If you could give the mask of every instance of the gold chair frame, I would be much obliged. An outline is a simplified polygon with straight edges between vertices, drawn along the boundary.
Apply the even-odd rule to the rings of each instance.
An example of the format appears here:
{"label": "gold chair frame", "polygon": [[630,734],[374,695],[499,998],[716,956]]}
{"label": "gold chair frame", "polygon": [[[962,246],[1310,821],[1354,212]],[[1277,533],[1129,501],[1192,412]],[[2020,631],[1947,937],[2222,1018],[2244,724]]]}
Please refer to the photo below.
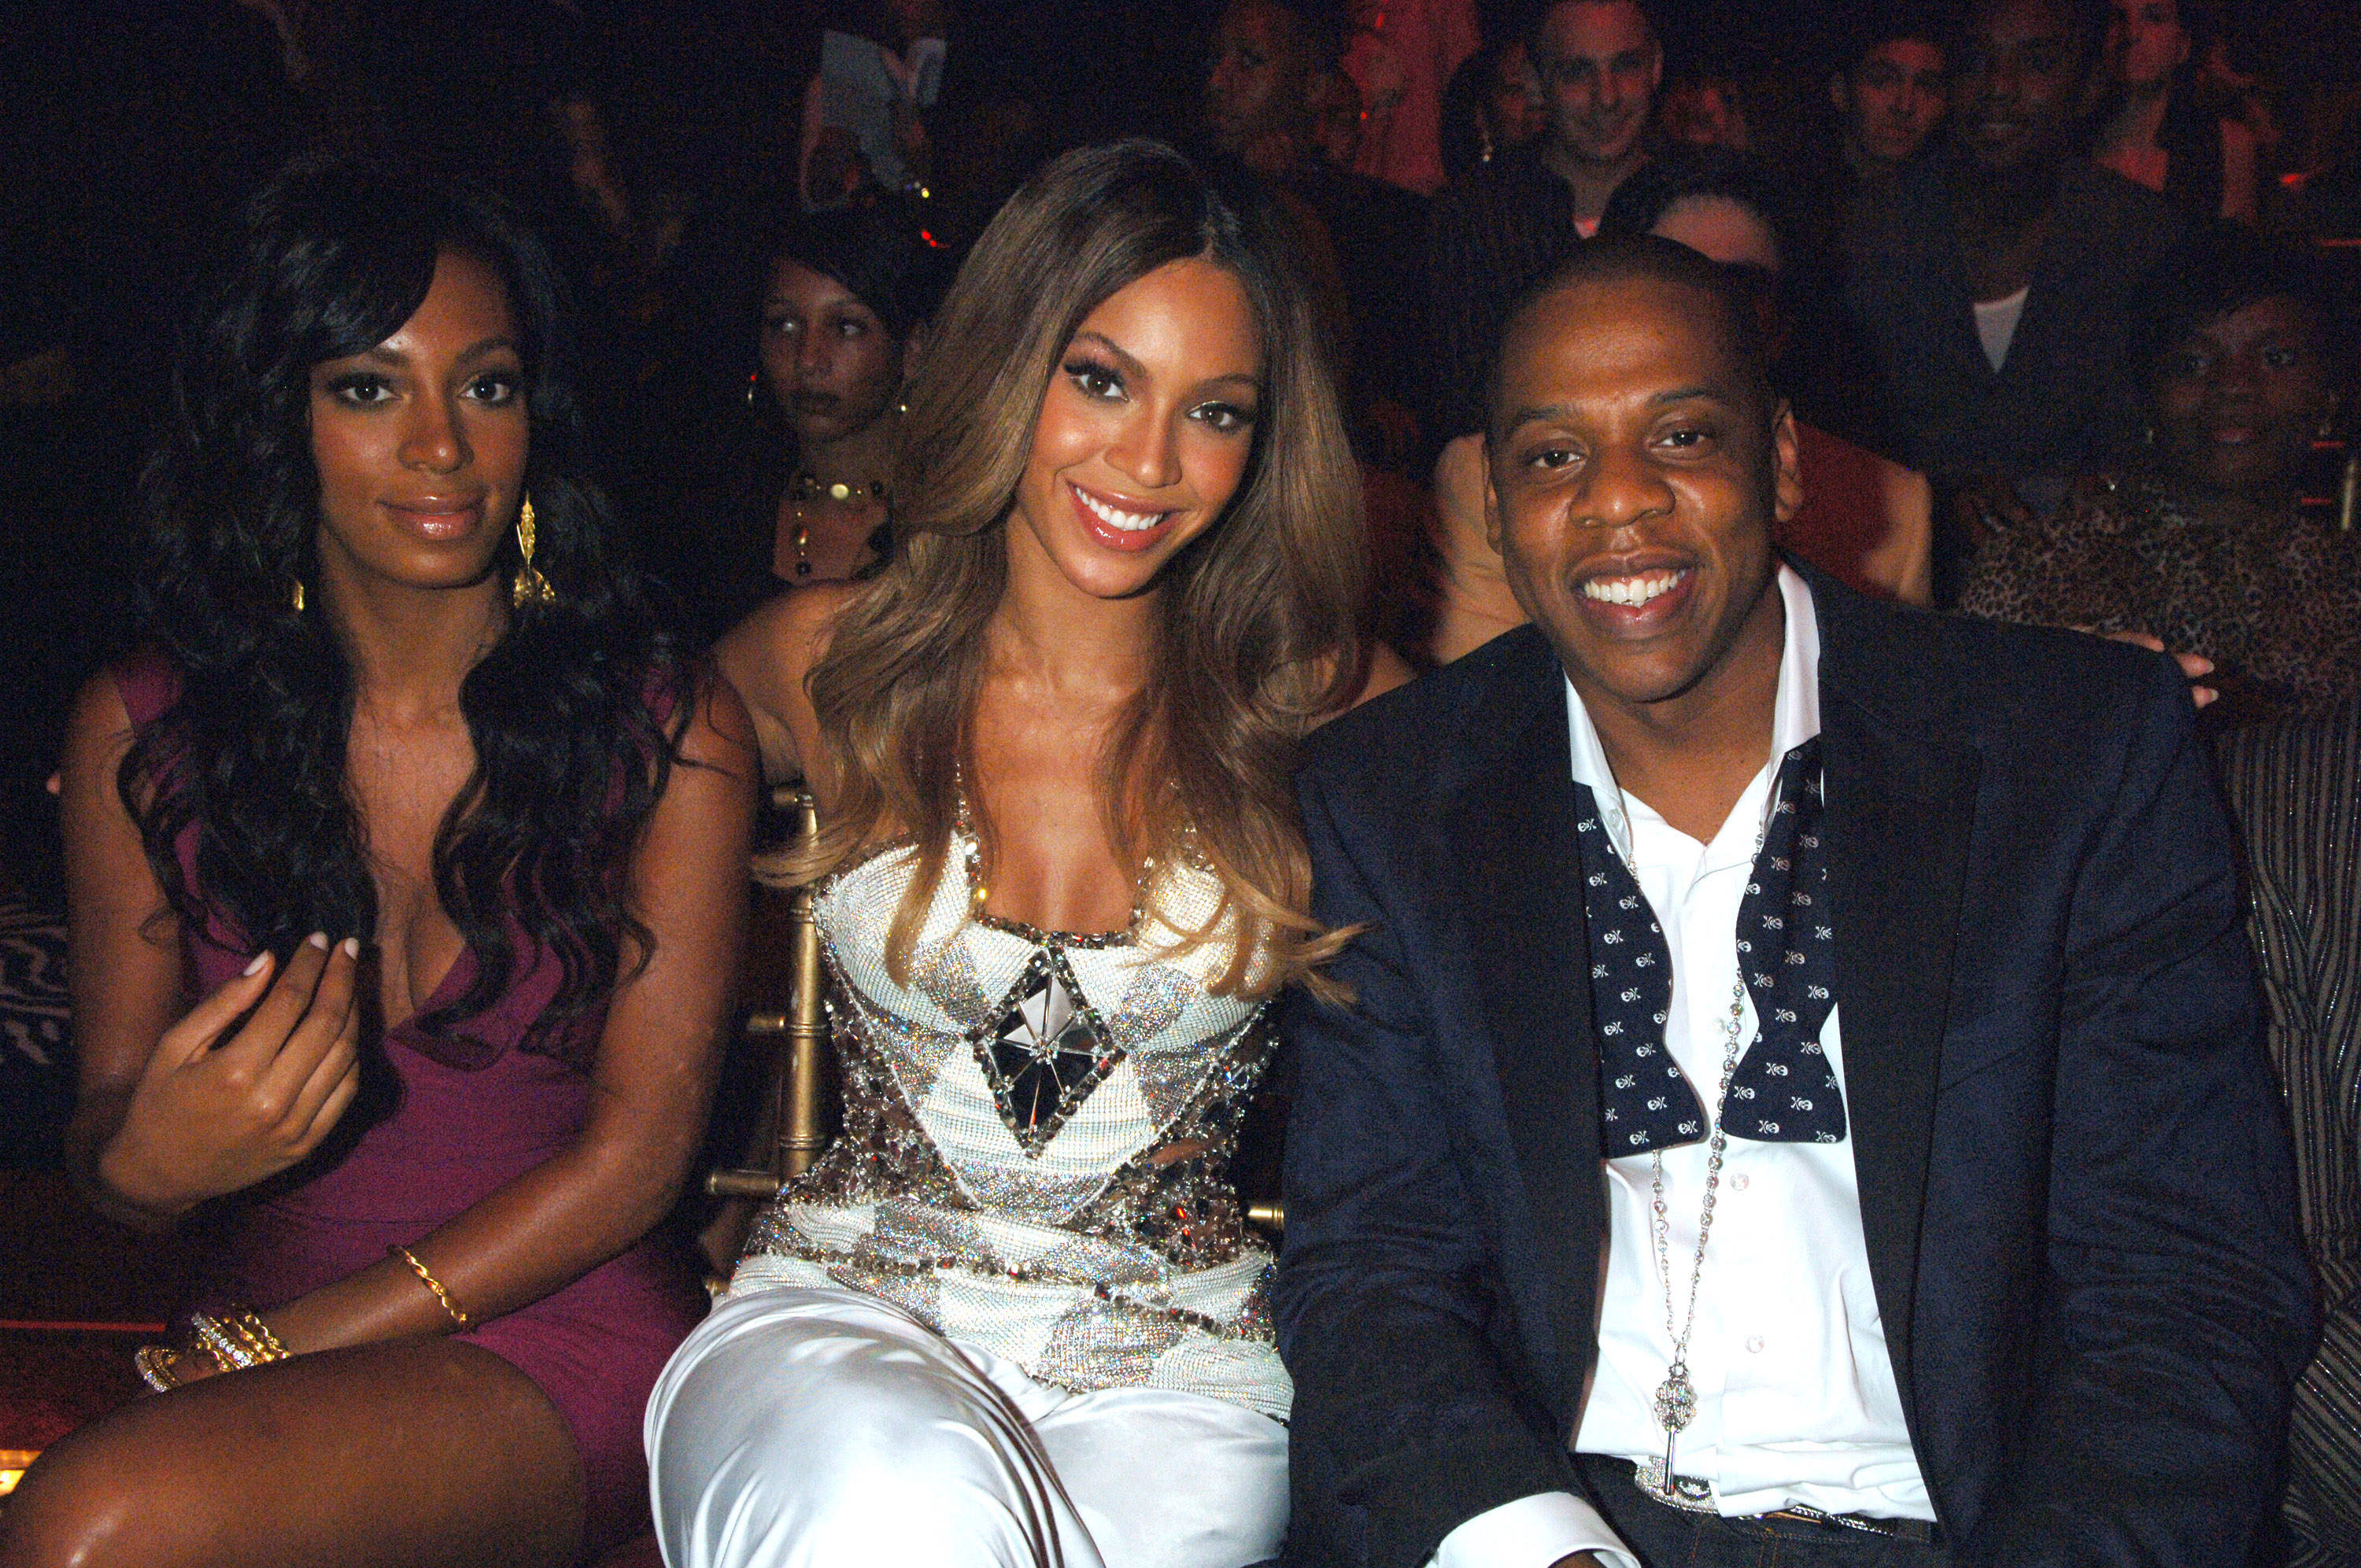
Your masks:
{"label": "gold chair frame", "polygon": [[[713,1197],[765,1199],[774,1196],[785,1182],[807,1172],[831,1141],[825,1123],[829,1044],[825,1002],[825,977],[810,887],[795,888],[788,898],[789,997],[786,1011],[751,1013],[743,1027],[747,1036],[780,1041],[770,1076],[770,1159],[766,1165],[714,1170],[706,1179],[706,1192]],[[791,844],[807,845],[818,831],[816,806],[809,790],[798,780],[774,788],[771,799],[791,818]]]}

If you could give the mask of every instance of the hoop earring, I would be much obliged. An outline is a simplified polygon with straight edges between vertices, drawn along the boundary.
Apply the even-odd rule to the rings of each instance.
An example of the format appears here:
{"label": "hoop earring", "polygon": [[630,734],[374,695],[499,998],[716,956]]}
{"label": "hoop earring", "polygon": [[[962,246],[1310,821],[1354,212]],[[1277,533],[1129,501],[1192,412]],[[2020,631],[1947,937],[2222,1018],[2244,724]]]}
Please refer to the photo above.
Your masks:
{"label": "hoop earring", "polygon": [[304,586],[299,577],[293,584],[291,598],[292,609],[299,615],[304,612],[306,606],[306,598]]}
{"label": "hoop earring", "polygon": [[544,576],[533,564],[536,540],[534,510],[529,494],[522,502],[516,525],[516,535],[521,555],[520,566],[511,583],[511,607],[521,609],[528,603],[550,603],[555,599],[554,589]]}

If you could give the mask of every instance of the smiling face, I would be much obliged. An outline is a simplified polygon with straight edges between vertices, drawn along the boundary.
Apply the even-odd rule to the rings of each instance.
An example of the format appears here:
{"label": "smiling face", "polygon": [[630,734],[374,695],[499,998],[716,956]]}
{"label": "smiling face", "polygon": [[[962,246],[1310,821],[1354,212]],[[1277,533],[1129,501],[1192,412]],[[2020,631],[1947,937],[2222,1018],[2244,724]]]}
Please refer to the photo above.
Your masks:
{"label": "smiling face", "polygon": [[1956,87],[1957,135],[1977,166],[1993,172],[2015,169],[2037,157],[2062,152],[2083,103],[2090,63],[2064,5],[2046,0],[1987,0],[1974,10]]}
{"label": "smiling face", "polygon": [[1504,342],[1488,442],[1487,522],[1518,602],[1546,633],[1587,704],[1612,703],[1633,712],[1707,688],[1721,677],[1749,633],[1779,635],[1771,529],[1800,502],[1793,422],[1741,360],[1718,302],[1687,284],[1642,278],[1581,281],[1534,302],[1514,321]]}
{"label": "smiling face", "polygon": [[763,300],[760,345],[762,372],[777,406],[805,444],[836,441],[867,426],[889,409],[902,382],[902,350],[874,313],[837,280],[786,258],[774,266]]}
{"label": "smiling face", "polygon": [[2316,323],[2296,302],[2282,296],[2262,299],[2202,323],[2158,359],[2152,382],[2158,446],[2168,466],[2200,484],[2268,503],[2278,499],[2295,481],[2309,455],[2314,431],[2334,405]]}
{"label": "smiling face", "polygon": [[1115,292],[1089,314],[1063,352],[1045,392],[1009,526],[1012,571],[1050,568],[1079,591],[1101,599],[1128,597],[1147,589],[1172,555],[1217,521],[1237,492],[1252,453],[1264,358],[1254,313],[1244,286],[1229,269],[1201,258],[1168,263]]}
{"label": "smiling face", "polygon": [[484,580],[522,498],[529,444],[529,422],[516,327],[508,294],[496,272],[476,257],[448,250],[438,257],[429,292],[411,318],[375,348],[312,367],[309,431],[319,485],[318,552],[323,574],[331,579],[378,580],[426,588],[458,587]]}
{"label": "smiling face", "polygon": [[1946,113],[1945,60],[1941,49],[1929,40],[1896,38],[1879,43],[1863,56],[1857,66],[1836,79],[1834,96],[1848,143],[1864,159],[1881,164],[1898,164],[1915,156]]}
{"label": "smiling face", "polygon": [[1535,42],[1532,63],[1545,96],[1552,136],[1561,151],[1585,163],[1613,164],[1631,156],[1647,126],[1662,72],[1662,52],[1646,17],[1632,0],[1562,0],[1548,12]]}

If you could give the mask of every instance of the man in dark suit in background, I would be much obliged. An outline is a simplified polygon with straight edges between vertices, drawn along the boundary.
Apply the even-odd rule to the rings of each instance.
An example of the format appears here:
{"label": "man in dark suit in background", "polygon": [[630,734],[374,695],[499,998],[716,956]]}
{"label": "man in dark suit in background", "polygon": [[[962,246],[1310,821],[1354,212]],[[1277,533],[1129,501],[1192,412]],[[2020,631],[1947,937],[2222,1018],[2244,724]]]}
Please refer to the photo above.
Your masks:
{"label": "man in dark suit in background", "polygon": [[1664,241],[1620,239],[1584,247],[1510,315],[1491,388],[1487,512],[1529,626],[1319,732],[1300,781],[1322,920],[1364,929],[1333,970],[1354,998],[1300,1016],[1279,1330],[1295,1383],[1293,1559],[1407,1568],[1715,1564],[2228,1564],[2265,1559],[2286,1440],[2289,1389],[2315,1333],[2286,1146],[2257,1029],[2228,834],[2170,662],[2095,639],[1932,618],[1876,604],[1779,562],[1770,530],[1797,501],[1793,424],[1770,392],[1748,313],[1713,266]]}

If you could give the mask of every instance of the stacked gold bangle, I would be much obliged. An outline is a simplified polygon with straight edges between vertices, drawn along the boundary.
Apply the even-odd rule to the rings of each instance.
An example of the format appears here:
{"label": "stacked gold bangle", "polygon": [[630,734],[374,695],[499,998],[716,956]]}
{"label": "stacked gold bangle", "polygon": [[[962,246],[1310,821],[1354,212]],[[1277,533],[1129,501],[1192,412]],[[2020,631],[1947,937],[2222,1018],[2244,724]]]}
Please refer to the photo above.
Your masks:
{"label": "stacked gold bangle", "polygon": [[401,1257],[424,1286],[434,1294],[456,1327],[463,1331],[470,1326],[470,1317],[456,1301],[445,1286],[436,1278],[409,1247],[397,1244],[389,1248],[389,1255]]}
{"label": "stacked gold bangle", "polygon": [[135,1354],[135,1365],[144,1382],[155,1392],[167,1392],[184,1382],[183,1364],[202,1357],[217,1372],[246,1369],[289,1358],[292,1354],[260,1318],[249,1309],[233,1306],[219,1314],[192,1313],[191,1333],[181,1345],[146,1345]]}

